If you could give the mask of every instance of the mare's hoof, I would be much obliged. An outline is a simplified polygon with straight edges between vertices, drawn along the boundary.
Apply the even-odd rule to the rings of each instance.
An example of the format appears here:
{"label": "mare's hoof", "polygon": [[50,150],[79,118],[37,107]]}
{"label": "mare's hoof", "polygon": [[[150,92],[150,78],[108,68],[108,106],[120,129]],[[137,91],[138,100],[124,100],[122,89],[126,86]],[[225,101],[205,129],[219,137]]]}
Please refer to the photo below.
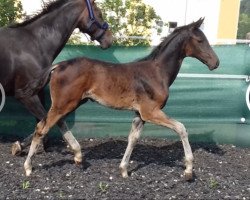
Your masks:
{"label": "mare's hoof", "polygon": [[11,151],[13,156],[18,155],[20,155],[22,151],[21,145],[19,141],[16,141],[12,146],[12,147]]}

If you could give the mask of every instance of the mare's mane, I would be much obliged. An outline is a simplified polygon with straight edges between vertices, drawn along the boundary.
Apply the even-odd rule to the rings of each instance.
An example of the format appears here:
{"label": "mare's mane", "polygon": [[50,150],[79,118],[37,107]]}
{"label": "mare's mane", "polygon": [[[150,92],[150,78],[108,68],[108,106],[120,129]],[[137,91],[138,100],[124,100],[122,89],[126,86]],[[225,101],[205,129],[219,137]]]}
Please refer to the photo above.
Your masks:
{"label": "mare's mane", "polygon": [[20,23],[15,23],[8,26],[9,28],[13,28],[22,27],[27,25],[35,21],[41,17],[42,16],[46,14],[54,11],[55,10],[68,2],[70,2],[70,0],[51,0],[43,5],[43,10],[33,15],[28,19]]}

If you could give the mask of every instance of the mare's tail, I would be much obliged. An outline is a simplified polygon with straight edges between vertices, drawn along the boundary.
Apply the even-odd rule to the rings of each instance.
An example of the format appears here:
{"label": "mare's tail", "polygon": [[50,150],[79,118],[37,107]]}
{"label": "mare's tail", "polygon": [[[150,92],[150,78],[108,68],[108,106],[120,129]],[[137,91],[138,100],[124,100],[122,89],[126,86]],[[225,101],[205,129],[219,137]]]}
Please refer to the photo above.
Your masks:
{"label": "mare's tail", "polygon": [[24,88],[16,90],[15,97],[20,99],[21,98],[25,98],[30,97],[38,93],[41,89],[45,87],[49,81],[51,72],[58,66],[57,65],[50,67],[44,69],[40,75],[40,76],[26,84],[26,86]]}

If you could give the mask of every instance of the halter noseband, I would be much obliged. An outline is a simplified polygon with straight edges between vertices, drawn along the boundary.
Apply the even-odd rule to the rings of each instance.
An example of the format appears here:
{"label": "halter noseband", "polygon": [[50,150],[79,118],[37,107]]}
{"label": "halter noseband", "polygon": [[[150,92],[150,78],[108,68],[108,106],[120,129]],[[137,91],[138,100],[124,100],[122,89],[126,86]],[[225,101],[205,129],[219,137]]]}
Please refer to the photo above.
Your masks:
{"label": "halter noseband", "polygon": [[102,24],[99,23],[96,19],[94,15],[94,13],[91,5],[90,0],[84,0],[86,1],[87,9],[88,7],[89,16],[90,20],[87,25],[87,31],[91,31],[91,27],[94,25],[96,25],[100,30],[98,34],[96,35],[98,36],[93,36],[92,35],[91,40],[100,40],[104,34],[105,32],[109,27],[108,23],[106,22],[105,22]]}

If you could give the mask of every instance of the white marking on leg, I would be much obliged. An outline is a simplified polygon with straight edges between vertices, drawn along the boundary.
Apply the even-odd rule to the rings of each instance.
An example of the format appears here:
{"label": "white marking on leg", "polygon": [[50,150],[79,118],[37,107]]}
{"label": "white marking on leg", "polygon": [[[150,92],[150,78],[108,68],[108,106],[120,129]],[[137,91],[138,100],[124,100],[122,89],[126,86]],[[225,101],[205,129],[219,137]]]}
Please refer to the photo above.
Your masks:
{"label": "white marking on leg", "polygon": [[37,139],[33,139],[32,141],[28,155],[24,164],[24,168],[25,170],[26,176],[30,176],[31,172],[32,172],[32,168],[31,159],[32,157],[36,152],[38,148],[40,143],[41,143],[41,138],[35,138]]}
{"label": "white marking on leg", "polygon": [[185,174],[185,178],[188,180],[192,179],[193,160],[193,156],[192,152],[188,139],[188,135],[185,128],[183,124],[173,119],[167,117],[163,111],[159,110],[154,110],[150,113],[146,112],[147,113],[140,113],[143,120],[167,127],[173,130],[180,136],[183,146],[185,157],[185,167],[186,165]]}
{"label": "white marking on leg", "polygon": [[69,131],[69,129],[67,125],[64,121],[60,121],[59,120],[58,125],[63,136],[63,137],[69,146],[72,151],[73,151],[75,156],[74,157],[74,161],[78,164],[82,162],[82,156],[81,149],[80,145],[73,135],[71,131]]}
{"label": "white marking on leg", "polygon": [[119,167],[121,171],[123,177],[126,178],[128,177],[127,168],[129,163],[130,157],[132,153],[134,147],[141,134],[144,122],[139,117],[135,117],[132,123],[132,127],[128,138],[128,144],[124,155]]}
{"label": "white marking on leg", "polygon": [[74,160],[76,164],[80,164],[82,161],[82,156],[81,149],[80,145],[73,135],[71,131],[66,131],[68,132],[65,132],[63,136],[64,138],[67,142],[70,147],[73,151],[75,156],[74,155]]}
{"label": "white marking on leg", "polygon": [[188,134],[185,127],[182,123],[178,122],[179,121],[172,120],[175,126],[174,130],[177,132],[180,137],[182,142],[185,156],[185,166],[186,164],[185,175],[187,179],[193,178],[192,177],[193,163],[194,157],[193,159],[193,155],[190,144],[189,145]]}

